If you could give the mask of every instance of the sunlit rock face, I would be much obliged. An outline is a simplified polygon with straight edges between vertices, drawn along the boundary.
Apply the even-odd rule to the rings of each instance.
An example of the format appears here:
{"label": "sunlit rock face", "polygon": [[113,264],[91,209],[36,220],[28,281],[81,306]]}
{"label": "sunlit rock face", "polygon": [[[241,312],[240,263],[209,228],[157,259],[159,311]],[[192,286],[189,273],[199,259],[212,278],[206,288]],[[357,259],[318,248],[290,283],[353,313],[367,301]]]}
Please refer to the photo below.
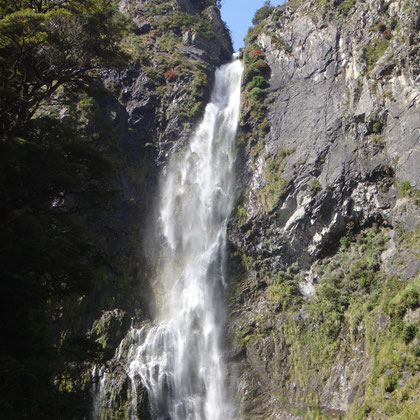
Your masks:
{"label": "sunlit rock face", "polygon": [[[368,8],[357,4],[344,16],[310,3],[300,6],[287,3],[265,21],[263,30],[248,43],[256,42],[264,52],[266,61],[270,69],[267,118],[270,124],[269,133],[258,141],[263,145],[263,151],[247,161],[248,174],[245,207],[250,218],[258,214],[259,223],[268,216],[254,198],[256,192],[265,185],[264,166],[268,155],[275,157],[288,150],[282,176],[290,180],[287,190],[278,200],[275,215],[275,227],[285,231],[289,238],[286,250],[292,261],[296,250],[312,255],[321,252],[329,237],[342,231],[348,219],[367,220],[379,212],[386,218],[395,200],[379,191],[379,184],[396,179],[397,183],[407,180],[412,187],[420,187],[420,172],[415,169],[419,158],[418,108],[419,98],[416,32],[410,27],[416,24],[416,19],[409,10],[405,11],[403,3],[394,2],[387,8],[376,1],[371,1]],[[372,46],[384,42],[388,47],[373,65],[365,57]],[[382,35],[375,25],[387,19],[390,27],[399,20],[401,29]]]}
{"label": "sunlit rock face", "polygon": [[[241,117],[239,179],[242,185],[242,195],[231,220],[230,237],[232,244],[232,277],[238,281],[232,301],[232,338],[236,345],[233,353],[241,374],[239,385],[244,418],[256,418],[260,415],[274,419],[301,418],[319,411],[334,417],[356,418],[359,407],[372,406],[372,418],[381,417],[379,404],[371,402],[364,390],[375,374],[374,355],[369,349],[368,311],[359,310],[359,323],[350,332],[351,300],[358,301],[360,294],[371,295],[374,287],[362,293],[364,256],[371,249],[364,243],[373,223],[386,230],[385,245],[378,247],[374,266],[367,267],[367,271],[385,276],[376,287],[385,293],[390,275],[411,283],[420,269],[418,257],[418,233],[419,212],[415,202],[420,187],[419,154],[419,23],[418,8],[411,2],[370,0],[366,2],[288,2],[276,8],[248,34],[244,53],[246,82],[243,87],[245,102]],[[317,309],[335,314],[336,304],[319,303],[328,285],[333,293],[350,296],[341,307],[336,331],[320,346],[321,339],[328,316],[318,317]],[[376,307],[375,329],[392,341],[388,326],[390,315]],[[311,353],[318,346],[327,348],[327,342],[336,343],[327,363],[319,351],[318,361]],[[351,258],[363,265],[363,270],[354,267]],[[356,252],[354,243],[359,240],[360,249]],[[397,375],[409,375],[404,369]],[[339,343],[344,340],[351,349]]]}

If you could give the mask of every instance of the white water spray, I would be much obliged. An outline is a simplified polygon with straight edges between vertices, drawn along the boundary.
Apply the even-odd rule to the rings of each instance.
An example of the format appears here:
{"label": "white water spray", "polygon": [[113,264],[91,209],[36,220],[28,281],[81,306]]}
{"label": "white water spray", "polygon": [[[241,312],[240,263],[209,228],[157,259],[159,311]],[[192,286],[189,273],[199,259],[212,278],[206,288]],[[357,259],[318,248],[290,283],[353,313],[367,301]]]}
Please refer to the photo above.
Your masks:
{"label": "white water spray", "polygon": [[228,420],[234,418],[234,407],[227,383],[227,370],[223,358],[221,335],[224,324],[223,293],[225,285],[225,257],[227,222],[234,204],[235,193],[233,170],[235,158],[235,140],[239,112],[242,63],[237,60],[216,70],[215,86],[203,119],[182,156],[171,160],[162,181],[160,205],[160,228],[164,239],[163,264],[161,284],[164,290],[161,312],[161,322],[147,332],[141,330],[134,333],[138,336],[137,344],[131,348],[129,356],[129,375],[133,380],[139,374],[148,392],[153,418],[160,420]]}

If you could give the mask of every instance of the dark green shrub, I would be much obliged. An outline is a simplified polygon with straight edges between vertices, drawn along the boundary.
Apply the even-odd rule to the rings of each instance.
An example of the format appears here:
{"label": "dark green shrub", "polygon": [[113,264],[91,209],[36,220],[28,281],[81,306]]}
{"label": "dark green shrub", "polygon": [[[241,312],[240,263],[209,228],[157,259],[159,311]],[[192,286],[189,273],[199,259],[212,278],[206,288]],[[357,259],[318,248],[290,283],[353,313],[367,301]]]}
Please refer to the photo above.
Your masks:
{"label": "dark green shrub", "polygon": [[406,307],[400,303],[396,302],[394,301],[395,300],[391,301],[388,308],[388,312],[391,317],[396,318],[402,319],[404,316],[406,312]]}
{"label": "dark green shrub", "polygon": [[247,84],[247,90],[251,90],[256,87],[261,88],[263,88],[267,86],[267,82],[265,78],[263,76],[259,75],[252,77],[252,81]]}
{"label": "dark green shrub", "polygon": [[355,5],[356,4],[356,0],[345,0],[344,2],[339,5],[339,9],[346,17],[349,12]]}
{"label": "dark green shrub", "polygon": [[420,357],[420,345],[418,344],[414,346],[413,345],[412,350],[413,354],[417,357]]}
{"label": "dark green shrub", "polygon": [[320,184],[318,179],[314,177],[314,178],[310,179],[312,180],[308,183],[308,188],[310,191],[311,192],[315,194],[316,193],[322,189],[321,185]]}
{"label": "dark green shrub", "polygon": [[373,279],[373,273],[370,271],[362,271],[360,275],[360,278],[359,283],[360,287],[367,289],[372,285]]}
{"label": "dark green shrub", "polygon": [[271,6],[271,1],[267,0],[261,8],[257,10],[252,20],[252,24],[254,25],[258,25],[261,21],[268,17],[274,8],[274,7]]}
{"label": "dark green shrub", "polygon": [[407,181],[403,181],[400,186],[400,192],[404,194],[410,191],[411,187],[410,183]]}
{"label": "dark green shrub", "polygon": [[389,45],[389,39],[382,39],[380,40],[374,40],[369,43],[365,48],[363,54],[365,60],[367,65],[367,71],[370,72],[374,68],[376,63],[380,57],[384,54]]}
{"label": "dark green shrub", "polygon": [[296,284],[289,282],[284,282],[280,284],[272,285],[268,286],[267,293],[269,301],[274,304],[278,305],[281,310],[285,310],[300,303],[301,303],[302,299],[300,291]]}
{"label": "dark green shrub", "polygon": [[413,285],[409,285],[403,292],[401,298],[401,303],[406,307],[411,309],[415,309],[419,307],[420,305],[420,295],[418,289]]}
{"label": "dark green shrub", "polygon": [[267,134],[270,130],[270,123],[268,119],[266,117],[259,126],[259,130],[262,135]]}
{"label": "dark green shrub", "polygon": [[412,187],[408,181],[403,181],[400,185],[400,193],[402,197],[409,197],[413,200],[415,205],[420,208],[420,190],[414,187]]}
{"label": "dark green shrub", "polygon": [[157,85],[161,85],[165,83],[165,79],[163,75],[164,74],[159,73],[156,69],[152,67],[148,67],[146,70],[146,75],[148,79]]}
{"label": "dark green shrub", "polygon": [[376,123],[375,121],[372,128],[372,132],[376,134],[382,132],[382,128],[383,126],[381,122],[380,121],[376,121]]}
{"label": "dark green shrub", "polygon": [[393,392],[396,388],[398,385],[398,376],[395,372],[391,372],[384,377],[384,390],[387,392]]}
{"label": "dark green shrub", "polygon": [[343,237],[340,239],[340,243],[343,248],[348,248],[350,245],[350,241],[347,237]]}
{"label": "dark green shrub", "polygon": [[411,341],[413,340],[413,339],[416,335],[418,330],[418,326],[416,324],[412,323],[406,323],[404,326],[402,337],[404,342],[407,344]]}
{"label": "dark green shrub", "polygon": [[250,92],[250,94],[253,100],[259,101],[263,100],[265,96],[265,92],[260,88],[258,87],[254,87]]}
{"label": "dark green shrub", "polygon": [[207,14],[198,14],[192,15],[188,13],[177,11],[173,11],[171,4],[166,4],[158,7],[160,7],[153,16],[159,15],[161,17],[157,20],[155,28],[160,34],[167,34],[169,31],[180,37],[182,32],[188,30],[192,30],[207,39],[211,39],[214,35],[210,19]]}

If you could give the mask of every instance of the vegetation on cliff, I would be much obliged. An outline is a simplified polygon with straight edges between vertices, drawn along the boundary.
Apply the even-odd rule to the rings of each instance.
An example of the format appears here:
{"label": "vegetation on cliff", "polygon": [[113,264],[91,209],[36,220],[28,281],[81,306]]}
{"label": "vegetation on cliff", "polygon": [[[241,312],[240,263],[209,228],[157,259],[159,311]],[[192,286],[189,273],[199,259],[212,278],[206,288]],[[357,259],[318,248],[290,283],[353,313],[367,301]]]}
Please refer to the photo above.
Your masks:
{"label": "vegetation on cliff", "polygon": [[[352,17],[366,6],[354,0],[294,2],[273,8],[268,1],[256,14],[243,51],[244,68],[240,143],[244,189],[231,228],[231,237],[237,249],[233,277],[239,278],[232,301],[235,311],[232,328],[237,360],[246,360],[245,374],[251,372],[243,399],[250,417],[273,413],[279,407],[300,418],[378,418],[415,419],[419,408],[420,285],[415,270],[419,253],[418,209],[420,196],[402,144],[410,136],[405,97],[416,107],[410,91],[418,21],[415,1],[371,2],[361,27],[352,33]],[[181,134],[188,133],[208,98],[212,67],[229,58],[230,46],[221,44],[212,12],[217,1],[172,2],[164,0],[128,4],[123,17],[113,1],[5,0],[0,4],[0,238],[2,336],[0,381],[2,416],[11,419],[68,419],[84,417],[90,408],[90,363],[108,361],[130,323],[130,315],[119,307],[132,308],[139,298],[132,286],[143,269],[139,249],[139,201],[146,201],[146,190],[155,191],[147,169],[130,166],[118,157],[123,140],[133,162],[153,162],[159,152],[162,160]],[[112,390],[119,403],[104,414],[124,419],[130,386],[121,373],[121,393]],[[121,183],[128,192],[129,211],[120,209]],[[400,121],[404,121],[397,149],[391,128],[397,133]],[[323,113],[311,99],[313,91],[316,98],[328,112]],[[317,41],[331,42],[332,48],[324,51]],[[130,219],[122,230],[114,218]],[[330,86],[328,93],[318,89],[319,85]],[[292,98],[304,98],[297,107]],[[330,118],[340,111],[337,123]]]}
{"label": "vegetation on cliff", "polygon": [[[420,327],[419,290],[419,181],[416,159],[418,138],[418,9],[412,1],[347,1],[295,0],[273,8],[267,3],[256,15],[245,40],[244,59],[246,64],[239,144],[241,153],[240,178],[243,188],[230,228],[232,247],[232,279],[237,281],[232,299],[232,335],[235,359],[239,368],[240,403],[247,418],[325,419],[330,418],[367,419],[415,419],[420,408],[418,388]],[[254,71],[255,52],[264,60],[267,70],[264,76]],[[249,95],[256,87],[258,95]]]}

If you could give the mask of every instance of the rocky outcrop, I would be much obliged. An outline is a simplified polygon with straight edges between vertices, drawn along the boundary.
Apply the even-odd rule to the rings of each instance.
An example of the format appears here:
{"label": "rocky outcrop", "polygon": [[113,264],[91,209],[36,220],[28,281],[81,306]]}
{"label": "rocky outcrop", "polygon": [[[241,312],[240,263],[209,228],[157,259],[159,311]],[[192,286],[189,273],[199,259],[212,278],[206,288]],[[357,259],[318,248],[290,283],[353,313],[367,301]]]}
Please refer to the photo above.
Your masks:
{"label": "rocky outcrop", "polygon": [[[419,122],[420,91],[419,84],[419,15],[414,2],[372,0],[368,1],[306,2],[289,2],[273,9],[270,15],[249,32],[243,54],[246,64],[244,90],[245,101],[240,136],[240,176],[242,194],[230,227],[233,262],[243,267],[242,275],[236,270],[237,284],[232,303],[232,333],[240,376],[241,402],[245,418],[299,418],[319,412],[336,417],[353,418],[369,408],[372,418],[385,418],[388,412],[370,398],[364,384],[379,386],[388,378],[373,379],[374,354],[371,346],[381,349],[386,340],[397,340],[385,322],[396,322],[388,306],[390,297],[381,305],[372,302],[369,311],[360,309],[358,322],[351,327],[352,302],[367,304],[369,294],[387,295],[391,276],[412,283],[420,269],[417,239],[419,226],[418,193],[420,174],[417,169],[420,141]],[[376,342],[366,329],[369,321],[388,338]],[[361,270],[350,259],[369,258],[378,262]],[[384,243],[369,243],[368,236],[385,235]],[[378,279],[364,290],[364,276]],[[393,373],[402,378],[408,372],[394,368]],[[331,355],[322,355],[321,346],[331,349]],[[402,290],[408,283],[401,282],[395,290]],[[253,378],[255,373],[261,379],[257,386]],[[324,329],[330,320],[331,324],[323,339]],[[409,375],[419,375],[415,368]],[[370,231],[373,222],[377,231]],[[327,319],[336,313],[337,319]]]}
{"label": "rocky outcrop", "polygon": [[129,48],[137,57],[131,64],[129,69],[122,73],[111,73],[105,77],[105,84],[112,87],[115,97],[123,106],[122,114],[118,114],[128,125],[124,133],[136,142],[156,149],[160,161],[165,162],[171,147],[176,143],[182,144],[187,137],[209,98],[215,68],[221,64],[230,60],[232,53],[232,45],[227,31],[221,18],[219,9],[215,6],[208,6],[209,2],[193,2],[189,0],[166,1],[155,7],[153,2],[145,0],[133,2],[120,1],[120,10],[131,17],[134,23],[134,34],[140,34],[130,38],[126,41],[131,44]]}
{"label": "rocky outcrop", "polygon": [[[123,46],[132,59],[127,69],[122,71],[104,71],[101,78],[103,93],[95,98],[105,120],[110,121],[113,129],[118,133],[118,178],[115,185],[121,192],[120,198],[115,201],[116,220],[120,223],[119,236],[112,242],[116,252],[124,252],[127,258],[126,265],[131,267],[141,277],[148,269],[145,257],[152,253],[152,237],[148,231],[147,214],[152,213],[161,165],[165,163],[172,147],[180,147],[196,124],[210,93],[215,68],[222,63],[230,60],[232,52],[231,41],[214,2],[194,2],[187,0],[154,2],[147,0],[119,1],[120,11],[133,21],[131,29],[126,35]],[[140,319],[148,316],[148,308],[153,310],[149,295],[146,302],[137,302],[137,306],[141,312]],[[185,42],[186,32],[203,38],[203,45],[199,46]]]}
{"label": "rocky outcrop", "polygon": [[[142,419],[149,418],[146,392],[138,377],[129,379],[123,346],[117,351],[132,322],[136,325],[152,317],[154,310],[154,294],[151,289],[155,269],[154,246],[156,240],[149,222],[156,200],[159,175],[170,155],[186,141],[201,115],[210,94],[215,68],[231,58],[232,44],[215,2],[182,0],[157,2],[149,0],[119,1],[119,9],[131,23],[123,43],[124,50],[132,57],[128,68],[122,71],[104,71],[96,88],[101,94],[94,96],[103,117],[117,134],[118,145],[116,151],[117,178],[114,186],[120,193],[113,202],[112,209],[107,213],[105,225],[119,234],[110,238],[112,252],[119,256],[119,269],[104,273],[107,284],[98,291],[90,308],[89,336],[103,348],[102,363],[96,365],[93,376],[95,392],[95,418],[111,419],[137,415]],[[102,234],[104,229],[102,224],[98,229]]]}
{"label": "rocky outcrop", "polygon": [[115,309],[111,311],[104,311],[101,317],[94,322],[90,335],[92,339],[100,343],[105,353],[106,358],[111,358],[114,354],[116,349],[126,334],[131,325],[131,320],[128,314],[119,309]]}
{"label": "rocky outcrop", "polygon": [[[289,250],[277,245],[277,250],[290,255],[289,262],[299,253],[301,259],[319,253],[328,243],[328,238],[337,231],[343,231],[347,219],[367,220],[377,213],[385,214],[395,201],[378,191],[375,180],[400,183],[407,180],[413,188],[420,185],[419,172],[413,168],[418,158],[418,110],[419,94],[415,59],[406,60],[402,57],[418,57],[417,41],[404,40],[404,21],[408,31],[410,17],[394,2],[389,8],[385,17],[378,4],[374,2],[370,13],[363,5],[351,10],[348,16],[337,16],[315,4],[298,8],[288,3],[275,14],[255,40],[266,53],[267,62],[271,70],[268,117],[271,131],[263,140],[263,149],[259,156],[277,156],[284,150],[290,151],[283,170],[283,176],[291,180],[286,192],[278,201],[275,216],[278,226],[286,233]],[[247,217],[250,221],[256,216],[271,217],[254,197],[255,191],[264,188],[264,167],[266,159],[255,159],[249,164],[252,188],[245,192]],[[389,27],[400,22],[400,32],[387,41],[388,48],[368,73],[365,56],[368,47],[384,40],[383,36],[375,27],[386,18]],[[254,233],[264,237],[265,230],[254,229]],[[275,47],[278,39],[283,40],[282,50]],[[385,65],[389,72],[386,77],[381,77]]]}

